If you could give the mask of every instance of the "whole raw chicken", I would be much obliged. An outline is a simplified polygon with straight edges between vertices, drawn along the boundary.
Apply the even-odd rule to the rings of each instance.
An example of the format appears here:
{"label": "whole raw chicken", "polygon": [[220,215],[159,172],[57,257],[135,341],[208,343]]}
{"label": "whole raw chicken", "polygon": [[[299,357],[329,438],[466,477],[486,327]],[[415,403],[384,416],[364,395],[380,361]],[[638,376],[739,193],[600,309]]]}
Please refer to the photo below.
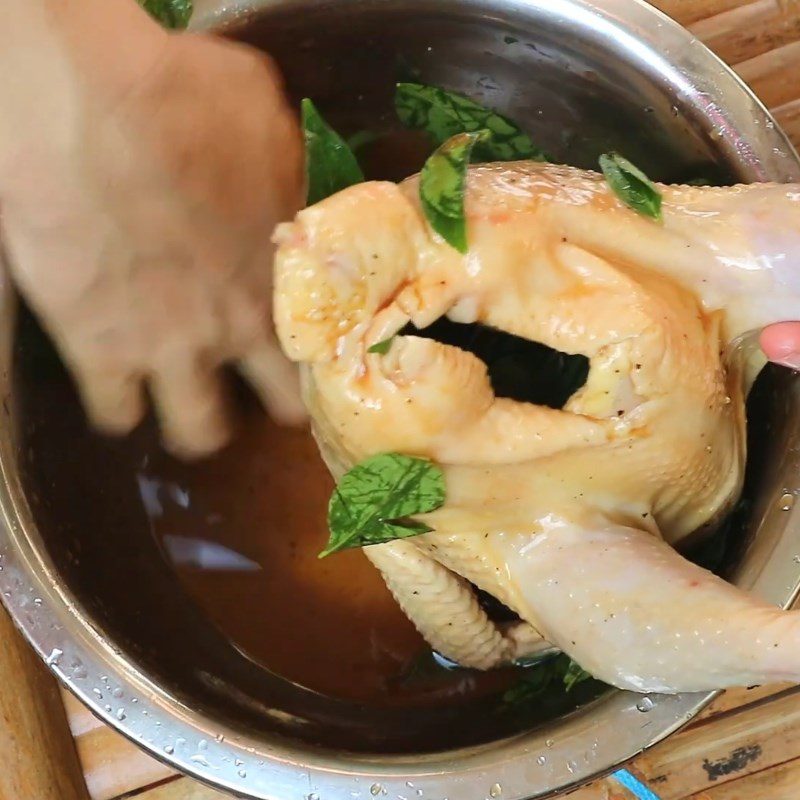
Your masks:
{"label": "whole raw chicken", "polygon": [[[701,690],[800,678],[800,616],[755,599],[686,560],[673,547],[725,515],[740,492],[745,458],[745,395],[763,362],[738,344],[747,332],[800,315],[800,186],[758,185],[723,188],[663,186],[663,223],[640,216],[619,202],[600,175],[566,167],[523,162],[470,167],[466,203],[469,251],[463,256],[433,233],[420,209],[416,177],[401,184],[374,182],[352,187],[304,211],[277,231],[276,321],[286,354],[304,365],[305,393],[324,458],[336,476],[367,456],[392,451],[427,457],[443,466],[447,498],[440,510],[418,517],[435,532],[365,549],[404,609],[433,646],[462,664],[485,669],[550,643],[564,651],[595,676],[623,689],[666,692]],[[495,396],[484,363],[469,352],[419,336],[397,336],[385,355],[366,351],[408,325],[423,329],[444,315],[457,322],[477,322],[591,360],[587,382],[560,411]],[[478,603],[471,584],[494,595],[524,621],[504,628],[491,622]]]}

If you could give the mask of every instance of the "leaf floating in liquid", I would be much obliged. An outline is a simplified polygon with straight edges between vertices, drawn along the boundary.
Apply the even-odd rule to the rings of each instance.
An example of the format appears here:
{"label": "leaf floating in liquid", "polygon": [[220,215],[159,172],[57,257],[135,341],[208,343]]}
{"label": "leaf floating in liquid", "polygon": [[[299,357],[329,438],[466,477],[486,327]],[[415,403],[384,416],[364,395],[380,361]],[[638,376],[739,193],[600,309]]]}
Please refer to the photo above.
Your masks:
{"label": "leaf floating in liquid", "polygon": [[330,539],[320,558],[343,549],[372,545],[432,531],[427,525],[409,519],[410,515],[430,512],[441,506],[446,498],[444,476],[440,467],[428,460],[395,453],[386,453],[369,458],[354,467],[344,475],[334,492],[329,503],[328,520]]}
{"label": "leaf floating in liquid", "polygon": [[582,682],[592,678],[591,674],[587,672],[568,656],[563,653],[555,657],[537,663],[533,666],[526,668],[519,682],[506,691],[503,696],[503,703],[504,707],[523,705],[540,698],[546,692],[560,688],[567,692],[571,691],[573,687]]}
{"label": "leaf floating in liquid", "polygon": [[368,130],[361,130],[346,139],[347,145],[354,154],[373,143],[379,139],[379,135],[372,131]]}
{"label": "leaf floating in liquid", "polygon": [[585,670],[573,660],[571,660],[563,676],[563,683],[567,693],[576,685],[592,677],[590,673]]}
{"label": "leaf floating in liquid", "polygon": [[302,121],[306,152],[307,204],[312,205],[352,185],[363,182],[364,175],[351,149],[338,133],[324,120],[310,99],[305,98],[301,103]]}
{"label": "leaf floating in liquid", "polygon": [[398,83],[395,96],[395,106],[399,119],[406,127],[425,130],[439,146],[451,137],[461,133],[473,133],[486,129],[492,136],[476,144],[473,157],[477,161],[504,161],[523,160],[548,161],[547,157],[518,126],[505,117],[461,95],[438,88],[417,83]]}

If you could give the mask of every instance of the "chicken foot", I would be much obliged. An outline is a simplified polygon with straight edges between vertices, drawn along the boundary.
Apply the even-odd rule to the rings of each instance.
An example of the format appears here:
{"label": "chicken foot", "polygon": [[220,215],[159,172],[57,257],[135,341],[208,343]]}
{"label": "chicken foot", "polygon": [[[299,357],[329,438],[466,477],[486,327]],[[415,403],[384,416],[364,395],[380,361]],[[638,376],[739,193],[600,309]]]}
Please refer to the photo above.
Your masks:
{"label": "chicken foot", "polygon": [[530,624],[521,622],[503,628],[493,623],[482,608],[467,581],[438,563],[408,541],[399,540],[364,548],[365,555],[380,571],[388,587],[403,610],[434,650],[462,666],[480,669],[488,669],[524,657],[529,657],[550,646]]}

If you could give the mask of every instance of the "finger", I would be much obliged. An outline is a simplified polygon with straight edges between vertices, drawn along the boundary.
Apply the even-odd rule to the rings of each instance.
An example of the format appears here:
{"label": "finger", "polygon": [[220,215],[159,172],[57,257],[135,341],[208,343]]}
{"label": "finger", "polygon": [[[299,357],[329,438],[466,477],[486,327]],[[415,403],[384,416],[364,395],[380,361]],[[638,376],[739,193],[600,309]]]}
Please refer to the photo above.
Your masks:
{"label": "finger", "polygon": [[74,370],[85,411],[90,421],[98,430],[111,435],[123,435],[131,431],[142,419],[145,409],[145,401],[140,377],[121,371],[76,368]]}
{"label": "finger", "polygon": [[212,369],[190,358],[176,360],[151,376],[151,388],[161,427],[163,443],[168,450],[179,457],[194,458],[210,454],[224,445],[228,441],[229,431],[219,381]]}
{"label": "finger", "polygon": [[240,372],[246,378],[258,395],[272,417],[281,424],[297,426],[304,424],[307,419],[307,412],[302,400],[298,368],[288,360],[276,346],[264,343],[239,361],[238,366]]}
{"label": "finger", "polygon": [[796,370],[800,370],[800,322],[781,322],[766,327],[762,332],[760,338],[761,347],[769,360],[778,363]]}

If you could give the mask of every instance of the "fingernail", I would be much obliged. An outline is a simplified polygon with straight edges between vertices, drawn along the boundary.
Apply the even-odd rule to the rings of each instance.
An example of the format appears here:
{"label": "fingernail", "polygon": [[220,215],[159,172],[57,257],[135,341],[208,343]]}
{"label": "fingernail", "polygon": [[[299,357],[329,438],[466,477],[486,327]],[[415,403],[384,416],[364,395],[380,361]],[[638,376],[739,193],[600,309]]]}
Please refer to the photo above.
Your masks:
{"label": "fingernail", "polygon": [[794,370],[800,371],[800,353],[790,353],[776,360],[776,363]]}

